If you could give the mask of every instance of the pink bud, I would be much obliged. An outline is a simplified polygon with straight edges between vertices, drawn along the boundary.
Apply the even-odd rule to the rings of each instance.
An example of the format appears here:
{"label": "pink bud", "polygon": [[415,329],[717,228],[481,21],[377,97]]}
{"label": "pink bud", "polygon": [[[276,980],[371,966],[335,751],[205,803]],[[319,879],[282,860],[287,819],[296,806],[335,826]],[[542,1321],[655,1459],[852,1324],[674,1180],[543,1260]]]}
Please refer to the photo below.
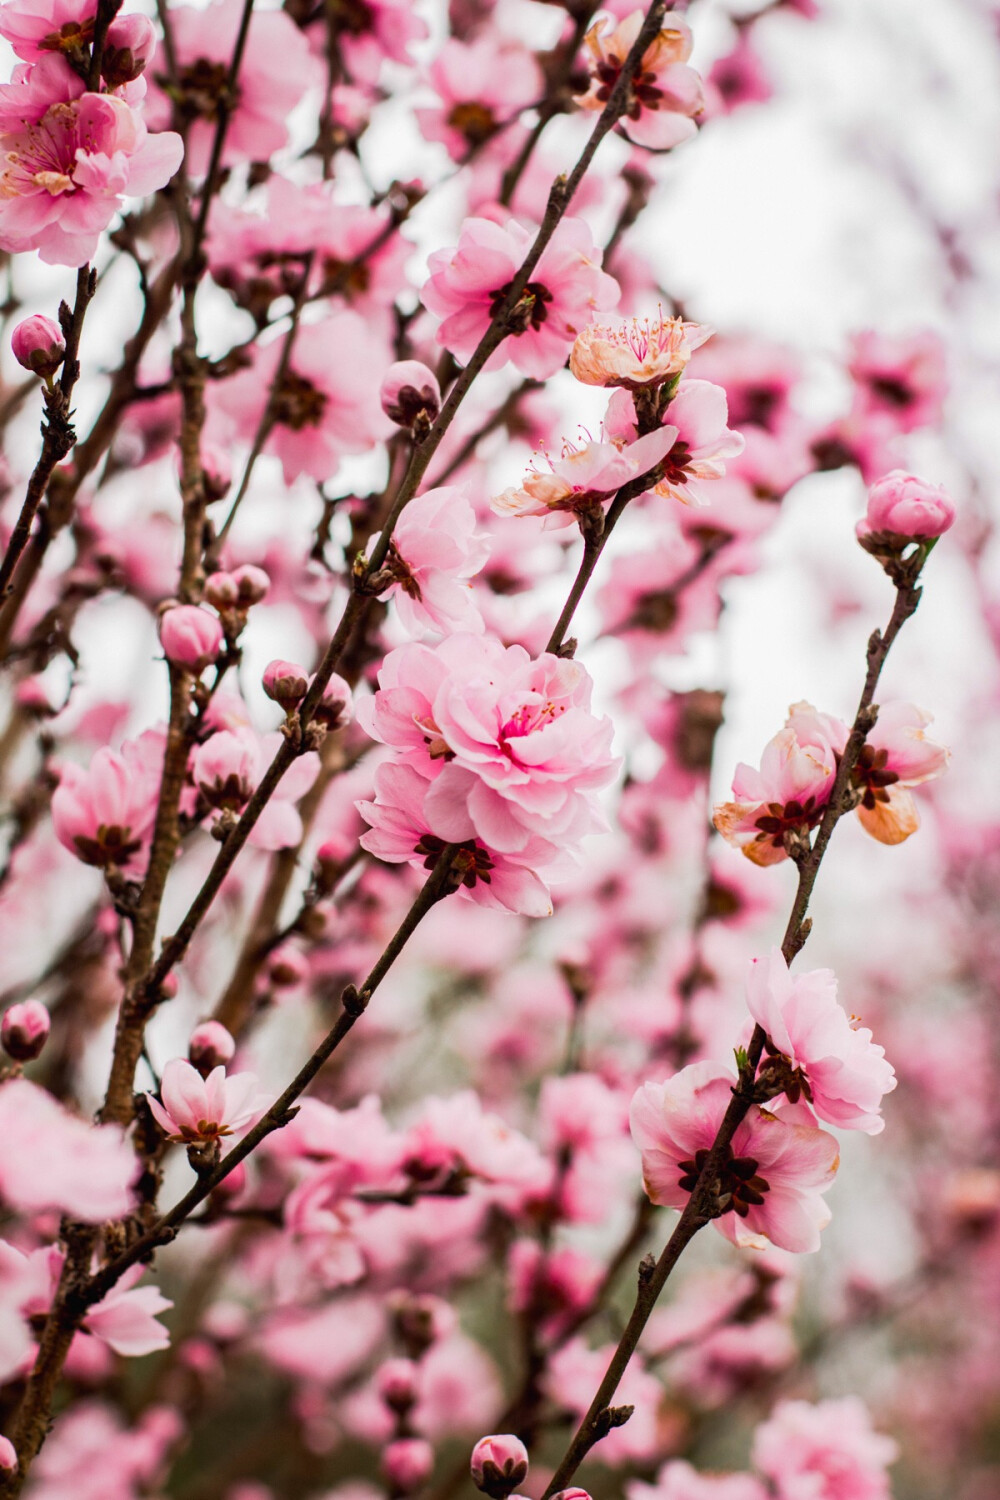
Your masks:
{"label": "pink bud", "polygon": [[309,978],[310,972],[309,964],[305,956],[290,946],[286,945],[275,950],[268,963],[268,975],[271,983],[278,988],[291,988],[304,982]]}
{"label": "pink bud", "polygon": [[412,1360],[401,1357],[387,1359],[377,1372],[375,1382],[378,1393],[387,1406],[395,1412],[402,1413],[408,1410],[416,1400],[417,1366]]}
{"label": "pink bud", "polygon": [[431,1445],[423,1438],[403,1438],[390,1443],[383,1452],[380,1471],[396,1493],[408,1494],[418,1489],[426,1482],[433,1468],[434,1455]]}
{"label": "pink bud", "polygon": [[283,709],[288,712],[296,708],[306,694],[308,683],[308,676],[305,669],[296,664],[278,659],[271,662],[264,670],[262,682],[265,693]]}
{"label": "pink bud", "polygon": [[209,803],[215,808],[239,811],[250,798],[257,780],[259,759],[255,745],[246,735],[231,731],[221,731],[209,737],[194,753],[191,768],[192,779]]}
{"label": "pink bud", "polygon": [[235,1041],[227,1029],[217,1021],[209,1020],[199,1024],[189,1037],[188,1052],[189,1060],[202,1076],[206,1077],[215,1067],[227,1065],[233,1058],[236,1048]]}
{"label": "pink bud", "polygon": [[239,606],[246,608],[263,600],[269,591],[270,585],[269,575],[262,569],[253,565],[245,564],[235,569],[231,575],[237,586]]}
{"label": "pink bud", "polygon": [[219,620],[197,605],[180,605],[167,610],[160,619],[160,637],[166,657],[172,663],[198,674],[218,658],[223,639],[223,629]]}
{"label": "pink bud", "polygon": [[115,89],[133,81],[139,77],[152,57],[156,46],[155,32],[149,18],[138,14],[130,14],[116,18],[109,28],[102,57],[101,68],[102,76],[110,89]]}
{"label": "pink bud", "polygon": [[955,520],[956,508],[946,491],[902,470],[893,470],[874,483],[869,490],[867,515],[857,528],[859,538],[875,533],[885,533],[910,539],[934,539],[949,529]]}
{"label": "pink bud", "polygon": [[472,1451],[470,1466],[473,1483],[494,1500],[505,1500],[526,1477],[528,1470],[528,1452],[523,1442],[513,1434],[498,1434],[484,1437],[478,1441]]}
{"label": "pink bud", "polygon": [[55,712],[41,677],[30,677],[23,680],[15,689],[15,697],[18,707],[24,711],[42,716],[50,716]]}
{"label": "pink bud", "polygon": [[9,1056],[18,1062],[27,1062],[39,1057],[49,1034],[50,1018],[46,1007],[38,1000],[30,1000],[10,1007],[4,1015],[0,1027],[0,1041]]}
{"label": "pink bud", "polygon": [[222,611],[236,607],[239,595],[238,585],[232,574],[221,570],[210,574],[205,583],[205,598],[216,609]]}
{"label": "pink bud", "polygon": [[331,730],[343,727],[350,722],[353,712],[353,699],[351,689],[345,680],[333,673],[324,691],[322,697],[314,713],[315,719]]}
{"label": "pink bud", "polygon": [[16,359],[26,369],[42,378],[50,379],[62,364],[65,353],[65,341],[59,325],[43,315],[37,314],[29,317],[17,325],[12,335],[11,346]]}
{"label": "pink bud", "polygon": [[232,468],[229,454],[223,449],[211,443],[203,443],[201,453],[204,490],[207,503],[213,503],[225,497],[232,484]]}
{"label": "pink bud", "polygon": [[15,1471],[18,1466],[16,1451],[9,1439],[0,1434],[0,1470],[9,1471]]}
{"label": "pink bud", "polygon": [[397,425],[411,429],[420,416],[432,424],[440,411],[441,393],[436,377],[427,366],[417,361],[408,360],[395,363],[388,370],[381,385],[380,396],[383,411]]}
{"label": "pink bud", "polygon": [[579,1487],[571,1487],[558,1492],[552,1497],[552,1500],[591,1500],[590,1493]]}

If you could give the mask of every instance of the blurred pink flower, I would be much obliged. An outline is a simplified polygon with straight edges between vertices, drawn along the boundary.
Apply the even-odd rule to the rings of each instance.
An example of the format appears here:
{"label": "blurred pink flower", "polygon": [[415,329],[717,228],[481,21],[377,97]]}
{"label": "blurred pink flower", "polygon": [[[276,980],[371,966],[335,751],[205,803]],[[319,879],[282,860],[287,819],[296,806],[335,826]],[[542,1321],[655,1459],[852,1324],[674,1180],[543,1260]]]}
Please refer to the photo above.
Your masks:
{"label": "blurred pink flower", "polygon": [[811,1403],[800,1400],[780,1401],[768,1421],[757,1428],[753,1445],[753,1464],[773,1483],[776,1500],[880,1500],[889,1500],[890,1488],[886,1470],[899,1452],[895,1441],[874,1431],[865,1404],[856,1397],[848,1397]]}
{"label": "blurred pink flower", "polygon": [[132,1185],[138,1173],[138,1160],[119,1127],[114,1125],[93,1126],[67,1113],[45,1090],[21,1078],[0,1084],[0,1136],[4,1147],[0,1163],[0,1196],[9,1207],[28,1214],[51,1207],[90,1223],[122,1217],[133,1205]]}

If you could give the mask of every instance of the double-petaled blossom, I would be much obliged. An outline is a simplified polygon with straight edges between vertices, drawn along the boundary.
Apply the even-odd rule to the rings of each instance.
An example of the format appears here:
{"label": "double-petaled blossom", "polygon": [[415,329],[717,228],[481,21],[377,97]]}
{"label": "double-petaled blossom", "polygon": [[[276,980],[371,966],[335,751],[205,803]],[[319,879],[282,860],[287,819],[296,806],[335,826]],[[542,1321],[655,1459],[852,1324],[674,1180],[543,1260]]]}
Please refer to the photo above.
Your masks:
{"label": "double-petaled blossom", "polygon": [[[476,528],[476,516],[464,487],[452,486],[428,490],[408,503],[397,521],[380,575],[391,575],[391,581],[378,597],[393,598],[402,627],[411,635],[454,632],[480,633],[485,629],[468,581],[481,571],[489,555],[489,542]],[[369,551],[376,545],[377,537],[372,538]]]}
{"label": "double-petaled blossom", "polygon": [[[682,380],[666,411],[663,421],[677,433],[673,443],[663,460],[663,474],[651,488],[656,494],[677,500],[686,505],[709,505],[712,491],[703,489],[704,482],[722,478],[726,472],[726,460],[738,456],[744,449],[744,437],[728,427],[727,397],[723,388],[706,380]],[[628,443],[638,431],[633,395],[622,388],[612,395],[605,418],[605,431],[616,443]]]}
{"label": "double-petaled blossom", "polygon": [[205,1079],[191,1063],[175,1057],[163,1069],[158,1101],[151,1093],[146,1096],[151,1111],[157,1123],[170,1140],[192,1144],[209,1144],[253,1122],[263,1113],[264,1103],[259,1095],[257,1076],[243,1072],[227,1078],[224,1066],[216,1066]]}
{"label": "double-petaled blossom", "polygon": [[0,1198],[9,1207],[26,1214],[52,1208],[92,1224],[123,1216],[133,1205],[132,1185],[138,1172],[138,1162],[120,1127],[113,1125],[94,1126],[67,1113],[48,1092],[23,1079],[14,1079],[0,1085],[0,1138],[4,1143],[0,1162]]}
{"label": "double-petaled blossom", "polygon": [[158,770],[140,748],[141,741],[125,743],[121,755],[104,746],[97,751],[87,769],[68,763],[60,767],[59,784],[51,800],[54,832],[61,843],[86,864],[130,870],[140,863],[154,823],[158,796]]}
{"label": "double-petaled blossom", "polygon": [[223,99],[232,99],[221,157],[222,166],[266,160],[288,142],[288,116],[310,88],[322,86],[324,72],[318,59],[312,56],[306,39],[287,13],[280,10],[254,10],[249,23],[237,84],[230,94],[227,80],[243,14],[242,0],[215,0],[205,8],[179,6],[171,8],[171,40],[176,76],[158,75],[148,97],[147,114],[151,122],[168,123],[172,109],[187,126],[186,162],[190,175],[201,176],[207,171]]}
{"label": "double-petaled blossom", "polygon": [[[715,1228],[738,1246],[760,1246],[767,1241],[792,1252],[817,1251],[822,1230],[831,1216],[821,1196],[833,1182],[839,1159],[837,1143],[830,1134],[801,1119],[809,1113],[800,1106],[781,1105],[773,1112],[753,1105],[736,1129],[720,1163],[714,1187]],[[654,1203],[683,1209],[711,1151],[731,1099],[735,1078],[726,1067],[707,1061],[689,1065],[662,1084],[647,1082],[634,1094],[630,1115],[633,1138],[641,1151],[645,1189]]]}
{"label": "double-petaled blossom", "polygon": [[152,136],[132,106],[118,95],[86,92],[82,80],[57,56],[47,56],[37,63],[16,68],[12,83],[0,86],[0,144],[5,162],[0,177],[0,249],[17,252],[37,249],[44,261],[77,267],[94,257],[100,235],[127,197],[142,197],[164,186],[178,169],[184,151],[180,136],[168,130]]}
{"label": "double-petaled blossom", "polygon": [[900,540],[926,540],[940,536],[952,526],[956,513],[954,502],[943,487],[933,485],[903,470],[893,470],[875,482],[869,489],[866,515],[856,528],[859,538],[895,538]]}
{"label": "double-petaled blossom", "polygon": [[765,747],[759,771],[741,762],[736,768],[732,786],[734,801],[715,806],[714,825],[721,835],[758,865],[771,865],[788,857],[786,838],[805,834],[820,821],[835,779],[838,753],[847,739],[847,727],[830,716],[817,714],[807,703],[792,706],[787,724]]}
{"label": "double-petaled blossom", "polygon": [[439,103],[414,110],[424,138],[442,143],[454,160],[461,161],[473,147],[481,146],[523,109],[538,101],[544,92],[543,76],[534,55],[518,44],[498,45],[493,36],[485,36],[466,43],[454,37],[445,42],[429,69],[429,81],[438,96]]}
{"label": "double-petaled blossom", "polygon": [[837,979],[830,969],[821,969],[792,975],[779,948],[773,948],[767,958],[751,959],[746,991],[748,1010],[767,1035],[767,1048],[772,1057],[763,1070],[794,1103],[802,1093],[820,1119],[834,1125],[875,1135],[882,1130],[881,1101],[896,1085],[894,1070],[886,1060],[884,1050],[873,1042],[871,1030],[852,1024],[837,998]]}
{"label": "double-petaled blossom", "polygon": [[[544,251],[509,322],[510,331],[484,365],[486,370],[501,368],[509,359],[523,375],[545,380],[562,367],[576,335],[600,313],[616,306],[621,292],[616,280],[600,269],[601,254],[586,223],[582,219],[563,218]],[[430,275],[420,294],[427,309],[442,319],[436,340],[463,361],[468,361],[502,303],[532,243],[535,234],[514,217],[501,224],[489,218],[469,218],[464,223],[457,248],[438,251],[429,256]]]}
{"label": "double-petaled blossom", "polygon": [[550,526],[569,525],[573,519],[609,502],[618,490],[635,478],[656,469],[673,447],[677,436],[677,428],[663,427],[643,437],[619,444],[609,441],[589,442],[577,449],[567,442],[559,459],[548,460],[549,472],[533,466],[520,485],[508,488],[492,501],[492,509],[499,515],[543,515]]}
{"label": "double-petaled blossom", "polygon": [[802,1400],[781,1401],[774,1409],[769,1420],[756,1430],[752,1453],[754,1465],[772,1483],[776,1500],[872,1500],[889,1500],[890,1488],[887,1468],[897,1457],[898,1447],[894,1440],[874,1431],[866,1407],[856,1396],[810,1403]]}
{"label": "double-petaled blossom", "polygon": [[654,319],[632,320],[615,324],[593,324],[578,335],[570,354],[570,371],[583,384],[606,387],[622,387],[635,390],[658,386],[682,374],[695,350],[711,337],[713,329],[676,317],[663,318],[661,314]]}
{"label": "double-petaled blossom", "polygon": [[[625,134],[638,145],[661,150],[673,147],[696,133],[695,119],[702,113],[705,103],[702,81],[698,73],[686,64],[692,49],[691,30],[678,15],[668,14],[660,31],[646,49],[629,85],[621,126]],[[629,52],[636,41],[645,19],[643,10],[638,9],[616,25],[612,18],[602,16],[591,26],[585,36],[590,76],[589,90],[575,101],[587,110],[602,111],[618,81]]]}

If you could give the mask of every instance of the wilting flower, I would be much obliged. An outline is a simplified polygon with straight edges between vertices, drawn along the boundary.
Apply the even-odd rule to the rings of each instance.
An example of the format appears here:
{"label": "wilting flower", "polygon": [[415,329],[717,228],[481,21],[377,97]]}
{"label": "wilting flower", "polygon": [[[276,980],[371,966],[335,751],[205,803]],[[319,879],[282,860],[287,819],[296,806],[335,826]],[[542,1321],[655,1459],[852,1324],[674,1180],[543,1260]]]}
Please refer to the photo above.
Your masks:
{"label": "wilting flower", "polygon": [[636,319],[613,325],[592,325],[578,335],[570,354],[570,368],[574,376],[584,384],[608,387],[617,386],[635,390],[662,384],[683,372],[693,352],[711,337],[713,329],[675,317],[663,319],[661,315],[656,320]]}
{"label": "wilting flower", "polygon": [[[647,47],[628,89],[626,109],[621,124],[626,135],[639,145],[662,150],[675,146],[696,133],[695,119],[704,109],[703,83],[698,73],[686,64],[692,49],[692,35],[686,23],[674,14],[664,17],[664,27]],[[591,78],[589,90],[575,99],[584,109],[602,111],[615,87],[629,53],[641,30],[645,14],[639,9],[616,25],[612,18],[600,17],[585,34]]]}
{"label": "wilting flower", "polygon": [[[713,1222],[718,1231],[738,1245],[759,1247],[766,1241],[789,1251],[802,1252],[818,1250],[821,1231],[831,1216],[821,1196],[833,1182],[839,1159],[835,1138],[811,1124],[800,1123],[795,1107],[780,1106],[774,1113],[753,1105],[736,1130],[719,1169],[716,1197],[720,1212]],[[707,1158],[732,1097],[735,1078],[724,1066],[707,1061],[688,1065],[664,1084],[646,1083],[633,1095],[630,1116],[633,1137],[641,1152],[645,1188],[654,1203],[683,1209]]]}
{"label": "wilting flower", "polygon": [[[788,1068],[774,1073],[776,1083],[785,1082],[785,1094],[795,1103],[801,1092],[822,1121],[875,1135],[885,1127],[880,1113],[882,1096],[896,1087],[895,1071],[885,1059],[884,1049],[873,1043],[871,1030],[854,1026],[837,1000],[837,980],[832,970],[822,969],[792,975],[779,948],[773,948],[766,959],[752,959],[747,982],[747,1002],[751,1015],[767,1034],[767,1049],[787,1060]],[[765,1063],[765,1072],[774,1067]]]}

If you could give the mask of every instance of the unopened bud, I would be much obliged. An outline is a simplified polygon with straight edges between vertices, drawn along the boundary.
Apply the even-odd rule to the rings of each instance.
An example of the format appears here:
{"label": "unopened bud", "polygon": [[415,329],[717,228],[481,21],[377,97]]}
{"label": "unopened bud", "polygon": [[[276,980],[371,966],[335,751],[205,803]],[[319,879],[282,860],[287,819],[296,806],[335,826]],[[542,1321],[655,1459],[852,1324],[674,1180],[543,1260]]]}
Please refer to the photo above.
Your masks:
{"label": "unopened bud", "polygon": [[409,1410],[416,1400],[417,1366],[412,1360],[400,1357],[387,1359],[377,1372],[375,1384],[380,1397],[390,1409],[398,1413],[403,1413]]}
{"label": "unopened bud", "polygon": [[383,1452],[381,1464],[382,1474],[395,1492],[403,1495],[412,1493],[423,1486],[433,1469],[433,1450],[428,1442],[421,1438],[403,1438],[390,1443]]}
{"label": "unopened bud", "polygon": [[418,361],[407,360],[394,363],[384,377],[380,392],[382,408],[391,421],[410,430],[420,419],[429,426],[437,418],[441,402],[440,388],[433,372],[425,365]]}
{"label": "unopened bud", "polygon": [[524,1480],[528,1471],[528,1452],[523,1442],[513,1434],[489,1435],[479,1440],[473,1448],[470,1463],[471,1476],[476,1486],[494,1500],[505,1500]]}
{"label": "unopened bud", "polygon": [[44,379],[51,379],[62,363],[65,355],[65,340],[58,325],[43,315],[35,314],[22,321],[14,330],[11,340],[11,346],[16,359],[26,369]]}
{"label": "unopened bud", "polygon": [[308,686],[308,675],[303,667],[280,659],[271,662],[264,670],[262,682],[265,693],[287,713],[295,709],[305,696]]}
{"label": "unopened bud", "polygon": [[31,1061],[39,1056],[49,1035],[50,1027],[49,1012],[43,1004],[36,1000],[29,1000],[10,1007],[4,1015],[0,1028],[0,1041],[10,1057],[20,1063]]}
{"label": "unopened bud", "polygon": [[223,642],[223,628],[218,618],[200,607],[193,605],[179,605],[167,610],[160,619],[160,639],[168,661],[198,674],[217,659]]}
{"label": "unopened bud", "polygon": [[353,712],[353,698],[351,690],[346,681],[337,674],[333,674],[326,686],[321,699],[314,712],[314,719],[331,730],[343,727],[350,722]]}
{"label": "unopened bud", "polygon": [[210,1020],[199,1024],[191,1034],[188,1045],[188,1057],[193,1066],[205,1077],[217,1066],[225,1066],[232,1060],[236,1049],[235,1041],[227,1029],[218,1021]]}

